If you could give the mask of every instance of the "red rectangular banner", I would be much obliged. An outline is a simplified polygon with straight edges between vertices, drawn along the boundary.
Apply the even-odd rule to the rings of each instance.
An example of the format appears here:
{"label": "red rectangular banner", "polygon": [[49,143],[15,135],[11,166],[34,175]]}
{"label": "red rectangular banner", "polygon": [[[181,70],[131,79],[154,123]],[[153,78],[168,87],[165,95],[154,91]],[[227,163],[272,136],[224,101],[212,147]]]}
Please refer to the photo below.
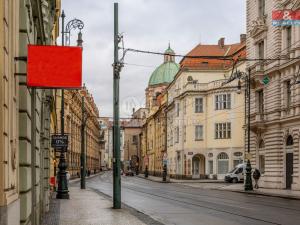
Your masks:
{"label": "red rectangular banner", "polygon": [[28,45],[27,73],[27,87],[52,88],[82,88],[82,49],[79,47],[53,46]]}

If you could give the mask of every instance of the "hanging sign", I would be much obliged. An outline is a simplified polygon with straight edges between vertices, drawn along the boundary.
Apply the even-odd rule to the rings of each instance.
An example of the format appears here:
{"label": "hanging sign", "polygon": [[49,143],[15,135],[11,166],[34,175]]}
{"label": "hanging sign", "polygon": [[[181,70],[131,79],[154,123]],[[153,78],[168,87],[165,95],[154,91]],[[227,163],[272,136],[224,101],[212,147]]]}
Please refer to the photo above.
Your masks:
{"label": "hanging sign", "polygon": [[67,148],[68,146],[68,135],[52,135],[51,138],[51,147],[56,149]]}
{"label": "hanging sign", "polygon": [[82,84],[82,49],[79,47],[54,46],[50,46],[28,45],[27,72],[27,87],[48,88],[81,88]]}

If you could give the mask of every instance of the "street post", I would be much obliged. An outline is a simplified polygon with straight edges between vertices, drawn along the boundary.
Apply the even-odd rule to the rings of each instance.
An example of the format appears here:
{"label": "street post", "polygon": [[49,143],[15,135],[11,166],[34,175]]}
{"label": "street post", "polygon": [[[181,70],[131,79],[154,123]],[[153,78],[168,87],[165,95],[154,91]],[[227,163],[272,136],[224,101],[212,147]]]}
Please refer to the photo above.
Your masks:
{"label": "street post", "polygon": [[[67,180],[66,173],[67,165],[68,167],[65,157],[65,152],[67,152],[67,146],[66,148],[62,148],[60,151],[60,155],[58,167],[59,168],[58,177],[58,185],[56,198],[59,199],[69,199],[69,194]],[[61,92],[61,135],[64,135],[64,89],[62,89]],[[62,46],[64,46],[64,34],[65,36],[64,26],[65,14],[63,10],[61,15],[62,19]]]}
{"label": "street post", "polygon": [[86,188],[85,183],[86,170],[85,155],[85,120],[85,110],[84,96],[82,96],[82,110],[81,133],[81,158],[80,156],[81,162],[80,160],[81,166],[80,164],[81,171],[81,175],[80,173],[81,180],[80,185],[81,183],[81,189],[85,189]]}
{"label": "street post", "polygon": [[114,53],[113,76],[113,115],[114,119],[113,124],[113,209],[121,209],[121,183],[120,168],[121,170],[120,163],[120,134],[119,111],[119,87],[120,73],[121,65],[119,61],[118,54],[119,47],[118,46],[119,42],[118,25],[118,3],[114,3]]}

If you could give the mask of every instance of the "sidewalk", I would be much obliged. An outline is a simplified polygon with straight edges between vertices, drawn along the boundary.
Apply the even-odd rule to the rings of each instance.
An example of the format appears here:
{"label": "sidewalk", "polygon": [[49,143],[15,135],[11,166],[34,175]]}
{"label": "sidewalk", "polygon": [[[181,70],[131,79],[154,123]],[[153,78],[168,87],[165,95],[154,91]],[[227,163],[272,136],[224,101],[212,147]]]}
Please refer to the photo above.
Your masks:
{"label": "sidewalk", "polygon": [[[244,185],[243,183],[235,184],[226,183],[222,180],[180,180],[172,179],[171,178],[170,183],[175,183],[196,188],[215,190],[229,191],[243,193],[261,195],[268,196],[277,197],[300,200],[300,191],[287,190],[283,189],[269,189],[263,188],[255,189],[252,191],[244,191]],[[150,176],[146,179],[143,174],[141,174],[137,176],[137,177],[145,179],[156,182],[162,182],[162,178],[160,177]]]}
{"label": "sidewalk", "polygon": [[219,190],[230,191],[243,193],[252,194],[262,195],[269,196],[285,198],[292,199],[300,200],[300,191],[289,190],[283,189],[271,189],[263,188],[255,189],[252,191],[244,191],[244,184],[231,184],[233,185],[224,186],[216,189]]}
{"label": "sidewalk", "polygon": [[112,202],[108,200],[104,197],[89,189],[82,190],[78,187],[69,187],[70,195],[70,200],[61,200],[55,199],[55,193],[53,193],[53,197],[50,204],[50,210],[45,216],[42,225],[146,225],[140,220],[131,214],[129,210],[125,208],[116,210],[112,208]]}

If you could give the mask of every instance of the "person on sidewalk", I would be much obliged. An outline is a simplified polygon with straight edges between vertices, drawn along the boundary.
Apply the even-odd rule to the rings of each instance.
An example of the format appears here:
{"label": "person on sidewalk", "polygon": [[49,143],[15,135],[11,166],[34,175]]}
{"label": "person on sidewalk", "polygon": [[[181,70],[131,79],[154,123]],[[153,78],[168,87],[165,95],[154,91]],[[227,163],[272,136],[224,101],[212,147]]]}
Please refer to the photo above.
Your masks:
{"label": "person on sidewalk", "polygon": [[69,171],[66,171],[66,177],[68,186],[69,185],[70,175]]}
{"label": "person on sidewalk", "polygon": [[253,177],[255,181],[255,184],[254,188],[258,189],[259,188],[258,183],[258,181],[261,175],[260,171],[256,168],[255,169],[253,173]]}

